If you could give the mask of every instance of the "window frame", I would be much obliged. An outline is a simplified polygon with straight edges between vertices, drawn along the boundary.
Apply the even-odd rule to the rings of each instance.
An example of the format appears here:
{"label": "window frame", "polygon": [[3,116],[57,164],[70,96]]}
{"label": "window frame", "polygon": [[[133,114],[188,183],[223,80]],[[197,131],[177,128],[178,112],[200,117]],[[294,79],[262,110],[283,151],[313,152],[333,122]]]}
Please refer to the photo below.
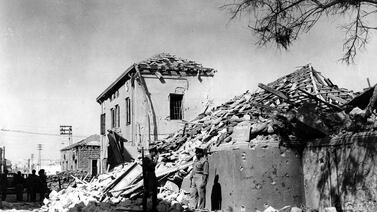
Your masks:
{"label": "window frame", "polygon": [[100,131],[101,135],[105,135],[106,133],[106,113],[104,113],[100,115]]}
{"label": "window frame", "polygon": [[114,113],[115,119],[115,126],[113,127],[117,128],[120,127],[120,108],[118,104],[116,105],[115,106],[115,113],[114,111],[115,115]]}
{"label": "window frame", "polygon": [[183,112],[183,99],[184,95],[183,94],[171,93],[169,95],[169,113],[170,120],[183,120],[184,115]]}
{"label": "window frame", "polygon": [[111,128],[114,128],[115,126],[115,117],[114,108],[112,108],[110,109],[111,117]]}
{"label": "window frame", "polygon": [[130,125],[131,123],[131,102],[129,97],[126,97],[125,100],[125,104],[126,120],[126,125]]}

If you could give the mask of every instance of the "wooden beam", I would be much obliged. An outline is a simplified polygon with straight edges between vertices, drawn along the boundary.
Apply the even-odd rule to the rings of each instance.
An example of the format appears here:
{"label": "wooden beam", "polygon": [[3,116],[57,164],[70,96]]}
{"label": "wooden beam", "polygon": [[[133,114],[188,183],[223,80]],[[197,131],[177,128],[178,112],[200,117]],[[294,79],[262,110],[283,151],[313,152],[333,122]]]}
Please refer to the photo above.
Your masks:
{"label": "wooden beam", "polygon": [[343,110],[339,107],[335,105],[329,103],[323,100],[308,92],[300,88],[297,89],[302,92],[308,96],[308,97],[321,102],[328,106],[329,106],[340,111],[341,111]]}
{"label": "wooden beam", "polygon": [[283,93],[282,92],[272,88],[268,86],[261,83],[260,84],[259,82],[258,87],[263,89],[270,93],[271,93],[285,100],[289,100],[289,98]]}

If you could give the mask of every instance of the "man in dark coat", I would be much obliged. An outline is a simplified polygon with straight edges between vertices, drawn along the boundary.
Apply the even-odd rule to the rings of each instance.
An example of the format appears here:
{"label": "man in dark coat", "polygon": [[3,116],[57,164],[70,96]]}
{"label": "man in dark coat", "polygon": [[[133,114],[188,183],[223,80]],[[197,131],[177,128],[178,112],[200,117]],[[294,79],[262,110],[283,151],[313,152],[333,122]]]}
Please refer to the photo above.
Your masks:
{"label": "man in dark coat", "polygon": [[41,183],[40,186],[40,200],[42,203],[44,199],[48,189],[47,186],[47,177],[45,173],[45,171],[46,170],[42,169],[37,173],[39,174],[40,182]]}
{"label": "man in dark coat", "polygon": [[28,183],[30,194],[30,201],[35,202],[36,200],[36,195],[37,191],[41,184],[40,179],[36,174],[36,170],[32,170],[32,174],[28,177]]}
{"label": "man in dark coat", "polygon": [[4,200],[5,202],[7,193],[8,185],[8,180],[7,176],[8,174],[8,170],[5,169],[3,174],[0,175],[0,184],[1,198],[3,202]]}
{"label": "man in dark coat", "polygon": [[147,207],[147,198],[152,198],[152,207],[151,211],[154,212],[158,210],[156,210],[157,204],[157,197],[158,189],[157,191],[158,183],[157,178],[155,174],[155,168],[157,164],[158,160],[158,151],[156,147],[152,147],[148,150],[150,154],[144,157],[143,161],[144,177],[143,175],[144,183],[144,191],[143,206],[145,210]]}

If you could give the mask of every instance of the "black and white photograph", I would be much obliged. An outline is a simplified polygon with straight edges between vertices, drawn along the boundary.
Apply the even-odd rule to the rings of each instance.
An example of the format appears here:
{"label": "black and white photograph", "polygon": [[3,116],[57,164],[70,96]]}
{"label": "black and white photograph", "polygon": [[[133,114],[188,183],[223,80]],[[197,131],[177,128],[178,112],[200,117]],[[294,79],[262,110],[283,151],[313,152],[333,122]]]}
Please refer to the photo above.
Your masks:
{"label": "black and white photograph", "polygon": [[25,212],[226,212],[377,212],[377,0],[100,0],[0,0],[0,211]]}

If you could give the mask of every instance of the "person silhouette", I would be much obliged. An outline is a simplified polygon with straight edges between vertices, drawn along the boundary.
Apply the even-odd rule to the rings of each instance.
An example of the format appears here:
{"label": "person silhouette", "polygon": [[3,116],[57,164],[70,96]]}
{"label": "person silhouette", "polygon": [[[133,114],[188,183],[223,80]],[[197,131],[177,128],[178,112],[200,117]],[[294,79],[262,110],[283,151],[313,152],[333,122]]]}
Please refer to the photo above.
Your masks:
{"label": "person silhouette", "polygon": [[211,210],[213,211],[217,210],[221,210],[222,197],[221,190],[221,186],[219,182],[219,175],[215,175],[214,182],[212,187],[211,200]]}

